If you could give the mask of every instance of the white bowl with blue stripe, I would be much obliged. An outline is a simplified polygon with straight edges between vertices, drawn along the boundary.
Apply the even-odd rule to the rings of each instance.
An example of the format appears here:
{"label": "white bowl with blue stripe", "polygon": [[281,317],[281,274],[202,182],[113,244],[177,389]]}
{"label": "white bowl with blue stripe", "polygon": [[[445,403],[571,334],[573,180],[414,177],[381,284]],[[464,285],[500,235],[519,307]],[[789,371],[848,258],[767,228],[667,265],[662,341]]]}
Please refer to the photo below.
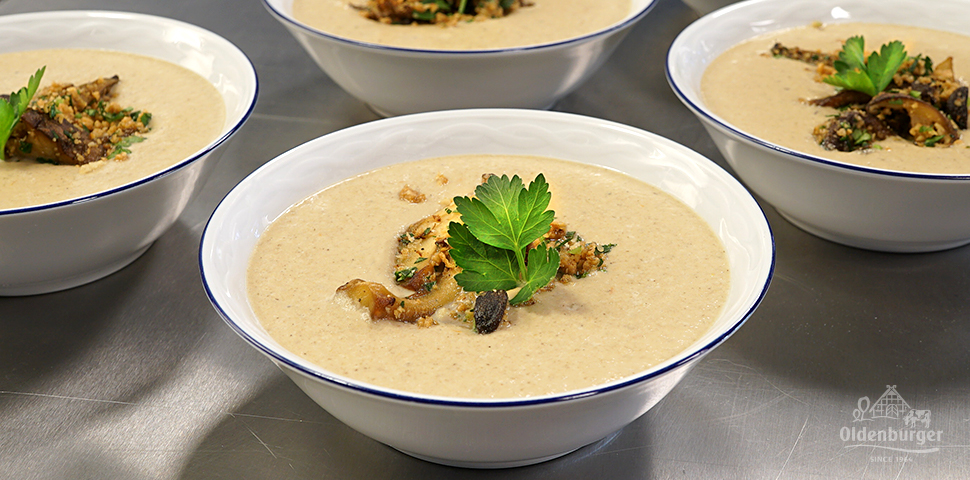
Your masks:
{"label": "white bowl with blue stripe", "polygon": [[931,9],[921,2],[912,0],[750,0],[726,7],[704,16],[683,30],[670,46],[666,65],[668,82],[676,95],[700,120],[733,170],[750,189],[770,203],[784,217],[803,230],[834,242],[865,249],[894,252],[923,252],[947,249],[970,243],[970,215],[965,211],[970,203],[970,150],[967,150],[967,174],[928,174],[886,170],[844,163],[789,149],[751,135],[719,117],[705,105],[700,86],[703,73],[713,59],[737,43],[776,30],[805,26],[816,21],[827,23],[863,22],[909,25],[970,34],[970,2],[959,0],[935,0]]}
{"label": "white bowl with blue stripe", "polygon": [[[216,208],[203,233],[199,256],[204,286],[215,309],[242,338],[278,365],[303,391],[335,417],[365,435],[419,458],[463,467],[496,468],[531,464],[554,458],[602,439],[640,417],[664,397],[704,355],[722,343],[750,317],[767,291],[774,264],[774,245],[769,225],[758,203],[732,176],[703,156],[665,138],[628,126],[584,116],[535,110],[483,109],[425,113],[380,120],[334,132],[297,147],[269,161],[237,185]],[[455,154],[517,154],[546,156],[613,168],[647,182],[684,202],[709,224],[727,251],[731,284],[723,310],[702,337],[671,359],[637,374],[601,385],[541,397],[481,399],[439,397],[380,387],[329,372],[280,346],[263,328],[248,302],[246,271],[257,240],[270,223],[292,205],[334,183],[386,165]]]}
{"label": "white bowl with blue stripe", "polygon": [[538,45],[509,48],[460,51],[392,47],[346,39],[311,27],[293,17],[292,0],[263,0],[264,5],[275,18],[282,23],[327,75],[350,95],[366,103],[376,112],[385,116],[440,110],[470,108],[548,108],[588,79],[607,59],[635,23],[649,12],[657,0],[632,0],[630,13],[616,24],[572,39]]}
{"label": "white bowl with blue stripe", "polygon": [[116,11],[52,11],[0,16],[0,53],[39,49],[62,48],[104,49],[150,56],[185,67],[210,81],[223,98],[226,109],[224,125],[216,138],[187,158],[151,175],[99,192],[67,200],[20,208],[0,209],[0,295],[24,295],[46,293],[78,286],[99,279],[124,267],[137,258],[174,223],[189,201],[202,186],[216,161],[210,154],[242,126],[254,108],[258,87],[255,70],[246,55],[228,40],[200,27],[164,17]]}

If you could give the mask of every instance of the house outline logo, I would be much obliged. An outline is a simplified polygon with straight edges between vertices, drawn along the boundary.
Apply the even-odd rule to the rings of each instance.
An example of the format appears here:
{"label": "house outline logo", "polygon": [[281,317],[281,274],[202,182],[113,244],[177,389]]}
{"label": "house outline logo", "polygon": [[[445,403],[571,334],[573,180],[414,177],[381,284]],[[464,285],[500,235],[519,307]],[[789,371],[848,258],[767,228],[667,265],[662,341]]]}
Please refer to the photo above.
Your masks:
{"label": "house outline logo", "polygon": [[930,410],[914,409],[898,392],[895,385],[887,385],[886,391],[873,403],[867,395],[858,399],[856,408],[852,411],[853,425],[862,422],[864,426],[845,426],[840,429],[840,437],[843,442],[857,442],[845,447],[866,447],[886,449],[902,452],[919,454],[936,452],[940,449],[934,445],[942,441],[943,431],[930,429],[932,419]]}
{"label": "house outline logo", "polygon": [[866,395],[858,400],[857,407],[853,412],[853,422],[870,421],[880,418],[884,418],[896,420],[902,419],[907,427],[914,428],[918,424],[925,429],[930,428],[931,416],[930,410],[918,410],[911,407],[897,391],[895,385],[887,385],[887,389],[875,402],[870,405],[870,399]]}

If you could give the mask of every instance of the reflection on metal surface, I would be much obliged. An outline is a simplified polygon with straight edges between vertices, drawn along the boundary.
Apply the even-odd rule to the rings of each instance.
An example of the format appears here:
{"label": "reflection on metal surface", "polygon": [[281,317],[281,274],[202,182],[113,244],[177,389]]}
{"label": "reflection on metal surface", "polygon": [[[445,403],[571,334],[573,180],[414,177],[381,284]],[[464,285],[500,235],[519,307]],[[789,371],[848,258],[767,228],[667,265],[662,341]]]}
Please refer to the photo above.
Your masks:
{"label": "reflection on metal surface", "polygon": [[[224,157],[203,191],[173,228],[131,266],[91,285],[50,295],[0,299],[0,468],[5,479],[146,478],[162,480],[233,479],[479,479],[483,477],[524,479],[649,478],[730,479],[927,479],[970,478],[970,301],[970,246],[931,254],[881,254],[835,245],[798,230],[766,206],[778,249],[775,281],[758,311],[737,334],[699,363],[661,403],[621,432],[558,459],[522,469],[482,472],[443,467],[414,459],[359,434],[327,414],[230,330],[212,309],[200,285],[197,256],[202,224],[231,187],[262,163],[297,144],[342,127],[377,118],[322,75],[313,62],[257,2],[176,0],[85,0],[84,7],[134,10],[188,21],[226,35],[254,60],[263,86],[255,115],[240,133],[227,143]],[[664,0],[637,26],[598,74],[555,108],[600,117],[661,133],[725,165],[703,127],[669,90],[663,75],[663,56],[677,32],[697,17],[695,4]],[[870,442],[842,441],[839,430],[893,421],[892,429],[943,431],[935,453],[917,454],[854,445]],[[852,423],[860,397],[876,398],[894,383],[911,409],[933,411],[928,429],[914,412],[915,427],[906,427],[904,411],[899,419]],[[0,14],[78,8],[77,0],[0,0]]]}

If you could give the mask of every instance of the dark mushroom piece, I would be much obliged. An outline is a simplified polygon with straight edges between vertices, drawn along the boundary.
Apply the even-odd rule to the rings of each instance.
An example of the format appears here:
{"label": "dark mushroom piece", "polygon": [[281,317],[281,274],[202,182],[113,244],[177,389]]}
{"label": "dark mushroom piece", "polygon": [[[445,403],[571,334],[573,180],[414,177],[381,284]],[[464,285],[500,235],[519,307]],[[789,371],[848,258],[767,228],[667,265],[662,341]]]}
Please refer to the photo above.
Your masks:
{"label": "dark mushroom piece", "polygon": [[910,95],[913,96],[912,92],[916,92],[920,96],[917,98],[933,105],[940,105],[940,88],[937,84],[916,82],[910,85]]}
{"label": "dark mushroom piece", "polygon": [[75,106],[83,105],[87,108],[92,108],[101,100],[110,95],[113,88],[119,81],[118,75],[100,78],[88,83],[77,86],[75,90],[71,92],[72,99]]}
{"label": "dark mushroom piece", "polygon": [[484,292],[478,295],[475,302],[474,309],[475,329],[480,334],[488,334],[494,332],[506,317],[508,305],[508,296],[506,291],[502,290],[496,290],[494,291]]}
{"label": "dark mushroom piece", "polygon": [[36,159],[60,164],[81,165],[98,160],[106,154],[104,146],[92,141],[87,131],[79,128],[65,120],[59,122],[42,113],[32,109],[27,109],[14,129],[6,146],[5,152],[8,158],[17,158]]}
{"label": "dark mushroom piece", "polygon": [[832,120],[822,128],[817,128],[815,134],[818,141],[826,150],[851,151],[870,148],[873,142],[887,138],[893,132],[882,121],[875,116],[859,110],[850,109],[843,112],[837,117]]}
{"label": "dark mushroom piece", "polygon": [[968,86],[963,86],[956,89],[948,98],[944,106],[944,111],[956,124],[959,129],[967,129],[968,111],[967,101],[968,97]]}
{"label": "dark mushroom piece", "polygon": [[811,64],[818,64],[820,63],[831,66],[838,57],[835,55],[824,53],[819,50],[807,50],[796,47],[789,47],[785,46],[780,43],[775,43],[770,50],[771,54],[776,57],[783,57]]}
{"label": "dark mushroom piece", "polygon": [[[99,160],[107,154],[107,148],[102,142],[94,141],[87,130],[67,120],[57,121],[46,113],[29,107],[14,128],[5,148],[7,158],[33,159],[52,163],[68,165],[82,165]],[[96,107],[99,101],[109,96],[113,88],[119,81],[119,76],[105,77],[76,87],[64,87],[71,97],[72,105],[79,111]]]}
{"label": "dark mushroom piece", "polygon": [[951,121],[939,110],[931,104],[903,93],[891,93],[886,92],[876,95],[865,108],[870,114],[878,116],[888,116],[895,112],[905,112],[909,118],[909,128],[908,133],[917,144],[929,146],[936,145],[950,145],[960,137],[959,133]]}
{"label": "dark mushroom piece", "polygon": [[860,104],[865,104],[869,102],[872,97],[866,93],[853,90],[843,90],[833,95],[817,99],[809,100],[808,103],[812,105],[835,108],[841,108],[849,105]]}

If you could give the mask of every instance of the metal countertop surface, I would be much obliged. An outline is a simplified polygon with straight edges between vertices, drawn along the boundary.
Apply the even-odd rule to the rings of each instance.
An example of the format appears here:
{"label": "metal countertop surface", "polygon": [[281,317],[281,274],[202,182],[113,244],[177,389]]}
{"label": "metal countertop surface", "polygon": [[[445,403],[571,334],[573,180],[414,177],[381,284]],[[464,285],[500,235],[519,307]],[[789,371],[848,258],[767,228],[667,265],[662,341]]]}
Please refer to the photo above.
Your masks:
{"label": "metal countertop surface", "polygon": [[[797,229],[762,202],[775,236],[777,261],[773,284],[759,309],[733,337],[703,359],[663,401],[629,426],[596,443],[558,459],[533,466],[493,471],[452,468],[417,460],[355,432],[318,407],[265,358],[228,328],[210,305],[201,285],[197,256],[203,226],[220,199],[244,176],[280,153],[316,137],[379,117],[328,79],[292,37],[254,0],[0,0],[0,15],[57,9],[97,9],[141,12],[183,20],[218,33],[239,46],[256,65],[261,91],[255,112],[242,129],[215,153],[219,163],[204,189],[169,230],[140,258],[119,272],[88,285],[54,294],[0,299],[0,478],[22,479],[268,479],[479,478],[544,479],[628,478],[795,479],[970,478],[970,246],[932,254],[887,254],[854,249],[822,240]],[[699,122],[672,94],[663,75],[667,48],[680,30],[721,2],[660,0],[657,6],[635,27],[602,69],[552,109],[617,121],[666,136],[728,167]],[[863,398],[875,402],[886,393],[903,398],[912,408],[932,411],[932,430],[941,432],[941,440],[899,451],[845,437]],[[902,423],[879,427],[902,429]]]}

